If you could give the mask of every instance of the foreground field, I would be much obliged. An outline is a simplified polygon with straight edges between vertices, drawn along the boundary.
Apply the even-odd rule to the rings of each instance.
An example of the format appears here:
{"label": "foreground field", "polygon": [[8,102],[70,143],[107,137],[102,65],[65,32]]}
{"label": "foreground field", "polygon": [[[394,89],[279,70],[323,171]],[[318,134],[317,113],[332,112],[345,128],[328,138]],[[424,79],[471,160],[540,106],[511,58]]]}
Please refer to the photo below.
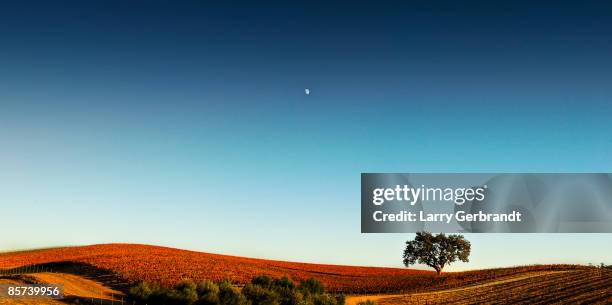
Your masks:
{"label": "foreground field", "polygon": [[[612,292],[610,285],[612,279],[610,270],[586,269],[564,271],[534,271],[503,277],[478,284],[460,286],[455,288],[416,293],[402,294],[354,295],[346,297],[346,305],[355,305],[366,300],[373,300],[379,305],[422,304],[612,304]],[[61,300],[10,300],[0,298],[0,305],[44,305],[77,304],[124,305],[133,303],[125,301],[125,296],[120,292],[83,277],[70,274],[44,272],[22,275],[13,275],[8,278],[0,278],[0,284],[37,283],[60,284],[64,286],[64,292],[67,297]]]}
{"label": "foreground field", "polygon": [[296,281],[314,277],[323,283],[329,291],[355,294],[376,293],[407,293],[446,289],[485,282],[504,277],[535,271],[550,271],[576,269],[576,266],[535,266],[495,269],[446,274],[437,277],[434,272],[399,268],[361,267],[287,262],[222,255],[143,245],[121,244],[108,244],[78,247],[71,247],[18,252],[0,254],[0,273],[17,273],[45,270],[86,276],[121,290],[121,282],[129,284],[141,281],[157,282],[166,285],[171,285],[183,278],[189,278],[197,281],[203,279],[219,280],[228,279],[239,285],[247,283],[254,276],[264,274],[274,277],[288,276]]}
{"label": "foreground field", "polygon": [[366,300],[373,300],[379,305],[414,304],[612,304],[612,272],[608,270],[586,269],[584,270],[535,272],[529,272],[524,274],[502,278],[484,283],[449,289],[420,293],[385,295],[386,294],[351,296],[347,297],[346,305],[355,305]]}

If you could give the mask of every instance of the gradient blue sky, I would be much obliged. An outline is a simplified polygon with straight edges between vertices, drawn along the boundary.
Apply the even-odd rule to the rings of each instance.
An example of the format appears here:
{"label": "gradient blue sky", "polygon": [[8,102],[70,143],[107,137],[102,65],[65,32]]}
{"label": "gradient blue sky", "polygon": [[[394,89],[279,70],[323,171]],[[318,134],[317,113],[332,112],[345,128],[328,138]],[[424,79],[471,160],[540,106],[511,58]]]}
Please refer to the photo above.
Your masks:
{"label": "gradient blue sky", "polygon": [[[1,5],[0,14],[0,250],[113,242],[148,243],[220,253],[288,260],[363,265],[400,266],[403,243],[411,234],[360,234],[360,172],[612,172],[612,3],[596,2],[473,1],[336,2],[220,3],[153,1],[88,1],[28,2]],[[473,244],[472,262],[451,267],[455,270],[534,263],[611,263],[612,234],[468,234]],[[312,95],[305,97],[303,88],[311,88]]]}

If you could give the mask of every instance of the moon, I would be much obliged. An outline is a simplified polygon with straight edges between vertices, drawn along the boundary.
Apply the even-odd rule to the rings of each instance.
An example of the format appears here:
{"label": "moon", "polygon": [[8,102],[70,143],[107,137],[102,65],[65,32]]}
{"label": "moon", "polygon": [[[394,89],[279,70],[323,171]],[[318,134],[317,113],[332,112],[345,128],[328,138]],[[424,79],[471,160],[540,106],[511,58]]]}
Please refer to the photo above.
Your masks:
{"label": "moon", "polygon": [[310,93],[310,89],[306,88],[305,90],[304,88],[304,93],[307,95],[311,94]]}

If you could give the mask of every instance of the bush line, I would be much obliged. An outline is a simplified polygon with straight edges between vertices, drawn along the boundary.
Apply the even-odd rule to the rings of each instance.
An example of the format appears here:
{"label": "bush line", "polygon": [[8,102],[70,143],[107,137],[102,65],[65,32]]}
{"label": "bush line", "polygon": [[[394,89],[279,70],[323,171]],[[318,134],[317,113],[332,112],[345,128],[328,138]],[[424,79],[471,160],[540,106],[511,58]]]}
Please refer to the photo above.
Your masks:
{"label": "bush line", "polygon": [[[265,275],[255,277],[241,289],[237,287],[227,280],[216,283],[209,280],[204,280],[198,283],[188,279],[181,280],[172,289],[145,282],[140,282],[129,290],[128,296],[130,300],[139,304],[158,305],[345,305],[344,295],[326,293],[323,285],[318,281],[312,278],[301,281],[298,286],[286,276],[274,279]],[[370,301],[367,305],[374,305]]]}

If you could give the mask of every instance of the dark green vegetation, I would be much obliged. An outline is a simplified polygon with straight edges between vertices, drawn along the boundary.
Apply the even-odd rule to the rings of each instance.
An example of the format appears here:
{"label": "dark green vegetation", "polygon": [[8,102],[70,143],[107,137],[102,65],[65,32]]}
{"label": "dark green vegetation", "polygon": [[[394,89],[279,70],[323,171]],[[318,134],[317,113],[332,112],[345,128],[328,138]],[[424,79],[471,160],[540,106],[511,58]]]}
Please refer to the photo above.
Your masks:
{"label": "dark green vegetation", "polygon": [[465,262],[469,262],[469,257],[471,250],[471,244],[461,235],[446,235],[442,233],[435,235],[435,236],[428,232],[417,232],[415,239],[411,241],[406,241],[406,247],[403,254],[403,264],[408,267],[418,262],[429,266],[435,269],[439,276],[443,269],[447,265],[458,260]]}
{"label": "dark green vegetation", "polygon": [[140,283],[129,290],[129,298],[138,303],[153,305],[344,305],[344,296],[326,293],[323,285],[315,279],[306,280],[297,285],[287,277],[283,277],[274,279],[265,275],[255,277],[241,289],[233,285],[228,281],[223,281],[216,283],[209,280],[202,281],[197,284],[190,280],[182,280],[170,289],[144,282]]}

